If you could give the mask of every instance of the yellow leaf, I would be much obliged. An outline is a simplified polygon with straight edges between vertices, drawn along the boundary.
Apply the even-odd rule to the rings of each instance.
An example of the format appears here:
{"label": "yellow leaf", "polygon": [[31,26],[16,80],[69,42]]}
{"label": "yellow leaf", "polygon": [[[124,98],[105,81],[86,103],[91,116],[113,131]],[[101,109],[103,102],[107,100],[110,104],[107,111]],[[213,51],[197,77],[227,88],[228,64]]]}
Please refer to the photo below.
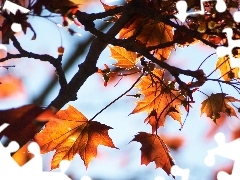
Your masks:
{"label": "yellow leaf", "polygon": [[224,113],[229,116],[233,116],[237,117],[236,113],[232,106],[231,106],[227,103],[232,102],[240,102],[240,100],[237,99],[231,96],[226,96],[226,94],[224,93],[218,93],[214,94],[211,94],[207,99],[202,102],[201,110],[201,114],[206,113],[207,117],[209,117],[214,120],[215,123],[216,119],[220,118],[220,112]]}
{"label": "yellow leaf", "polygon": [[226,56],[218,58],[218,60],[216,64],[216,68],[220,70],[222,78],[226,81],[229,81],[234,78],[240,78],[239,76],[240,68],[236,68],[232,69],[230,65],[230,61],[229,56]]}
{"label": "yellow leaf", "polygon": [[108,130],[112,128],[108,126],[95,121],[89,121],[83,114],[73,107],[69,106],[67,110],[61,110],[56,114],[57,118],[56,119],[52,119],[47,123],[45,128],[39,133],[35,137],[35,139],[39,145],[41,149],[41,153],[46,153],[53,150],[57,150],[56,151],[53,157],[51,168],[53,169],[59,167],[59,163],[63,160],[72,160],[74,156],[78,153],[83,160],[86,168],[90,162],[97,154],[97,145],[104,145],[112,148],[116,148],[113,143],[111,139],[108,135]]}
{"label": "yellow leaf", "polygon": [[111,53],[111,57],[115,59],[117,62],[117,63],[113,65],[120,67],[121,68],[132,69],[130,68],[134,67],[138,60],[137,58],[137,54],[135,52],[127,51],[125,48],[117,46],[112,46],[114,47],[109,46]]}
{"label": "yellow leaf", "polygon": [[174,89],[169,89],[171,88],[167,86],[167,83],[163,80],[164,70],[155,69],[155,70],[151,72],[153,73],[143,77],[140,82],[135,86],[140,89],[140,93],[144,95],[144,98],[138,101],[137,100],[137,105],[133,111],[132,110],[132,114],[142,112],[147,112],[149,116],[148,115],[147,119],[144,121],[149,123],[152,127],[152,131],[154,132],[158,128],[161,126],[164,126],[165,120],[167,115],[171,116],[173,119],[179,121],[181,125],[182,124],[181,119],[181,114],[180,109],[179,107],[185,99],[185,97],[178,92],[178,91]]}

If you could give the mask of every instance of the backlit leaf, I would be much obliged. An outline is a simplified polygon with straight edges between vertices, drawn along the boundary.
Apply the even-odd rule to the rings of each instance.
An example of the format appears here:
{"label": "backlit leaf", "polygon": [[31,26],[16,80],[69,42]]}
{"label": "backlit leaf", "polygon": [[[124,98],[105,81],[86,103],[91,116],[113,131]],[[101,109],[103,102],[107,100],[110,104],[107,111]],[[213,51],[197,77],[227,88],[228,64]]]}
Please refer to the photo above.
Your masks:
{"label": "backlit leaf", "polygon": [[171,167],[175,164],[173,159],[168,148],[164,142],[159,136],[155,134],[151,134],[143,132],[139,132],[134,138],[132,141],[136,141],[141,143],[142,145],[141,149],[140,147],[141,153],[141,164],[143,164],[147,165],[151,162],[155,162],[156,166],[156,168],[160,167],[161,168],[169,175],[170,173]]}
{"label": "backlit leaf", "polygon": [[105,11],[107,11],[115,8],[119,6],[117,5],[108,5],[102,2],[102,0],[100,0],[101,3]]}
{"label": "backlit leaf", "polygon": [[112,148],[116,148],[113,143],[111,139],[108,135],[108,130],[112,128],[108,126],[95,121],[89,121],[83,114],[73,107],[69,105],[68,109],[58,111],[56,115],[57,117],[56,119],[52,119],[47,123],[45,128],[39,133],[35,136],[35,140],[37,141],[41,148],[41,153],[46,153],[53,150],[57,150],[56,151],[53,157],[51,168],[53,169],[59,167],[59,163],[63,160],[72,160],[75,154],[79,154],[83,160],[86,167],[87,167],[91,160],[96,157],[97,153],[97,149],[98,145],[104,145]]}
{"label": "backlit leaf", "polygon": [[135,52],[127,51],[125,48],[117,46],[112,46],[114,47],[109,46],[111,53],[111,57],[115,59],[117,62],[117,63],[113,65],[120,67],[121,68],[132,69],[130,68],[134,67],[138,60],[137,58],[137,54]]}
{"label": "backlit leaf", "polygon": [[218,58],[218,60],[216,64],[216,68],[220,70],[222,78],[226,81],[229,81],[234,78],[240,78],[238,74],[239,74],[240,70],[240,68],[236,68],[232,69],[230,65],[230,61],[229,56],[226,56]]}
{"label": "backlit leaf", "polygon": [[214,94],[211,94],[207,99],[202,102],[201,110],[201,114],[206,113],[207,117],[209,117],[214,120],[215,123],[216,119],[220,118],[220,114],[221,112],[224,113],[229,116],[233,116],[237,117],[236,113],[232,106],[231,106],[227,103],[236,102],[240,102],[240,100],[237,99],[231,96],[227,96],[227,94],[223,93],[218,93]]}
{"label": "backlit leaf", "polygon": [[169,89],[171,88],[167,86],[167,83],[163,80],[164,70],[155,69],[155,70],[151,72],[154,73],[143,77],[140,82],[135,86],[140,89],[140,93],[144,95],[144,98],[138,101],[137,100],[137,105],[133,111],[132,110],[132,114],[142,112],[147,112],[148,116],[145,121],[149,123],[152,127],[152,131],[154,132],[158,128],[161,126],[164,126],[165,120],[167,115],[171,116],[173,119],[179,121],[182,125],[181,118],[180,114],[181,116],[179,105],[181,105],[183,100],[185,100],[185,97],[179,93],[179,92],[174,89]]}
{"label": "backlit leaf", "polygon": [[50,0],[52,1],[46,0],[39,0],[33,5],[34,13],[39,14],[40,14],[43,8],[43,6],[51,12],[55,13],[59,13],[63,15],[68,14],[71,9],[76,8],[83,8],[83,6],[85,7],[91,3],[96,2],[98,1],[96,0],[87,0],[89,1],[81,0]]}
{"label": "backlit leaf", "polygon": [[[120,31],[120,35],[119,36],[121,39],[126,38],[128,38],[138,33],[136,39],[138,41],[145,45],[146,47],[159,45],[164,43],[173,41],[173,29],[171,26],[167,25],[162,22],[158,22],[151,20],[143,18],[137,18],[133,20],[133,21]],[[165,58],[163,59],[168,59],[172,49],[173,49],[173,45],[168,47],[154,50],[154,55],[159,59]]]}

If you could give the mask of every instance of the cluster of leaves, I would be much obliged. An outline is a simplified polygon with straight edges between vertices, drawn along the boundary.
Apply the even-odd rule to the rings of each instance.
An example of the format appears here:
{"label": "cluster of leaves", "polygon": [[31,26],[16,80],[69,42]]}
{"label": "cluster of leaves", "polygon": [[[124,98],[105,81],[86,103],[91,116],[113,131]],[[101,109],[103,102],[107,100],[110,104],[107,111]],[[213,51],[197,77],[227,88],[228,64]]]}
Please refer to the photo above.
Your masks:
{"label": "cluster of leaves", "polygon": [[[73,78],[68,83],[61,63],[64,51],[63,47],[58,48],[59,56],[55,58],[49,55],[42,55],[24,50],[10,29],[14,19],[18,20],[17,15],[7,14],[1,29],[7,40],[11,39],[19,54],[7,54],[7,57],[0,59],[0,63],[12,58],[27,57],[49,62],[55,67],[61,87],[57,96],[45,110],[33,105],[28,105],[15,109],[0,111],[0,122],[11,124],[8,128],[1,132],[0,137],[4,135],[12,140],[16,140],[22,145],[34,138],[41,147],[42,154],[56,149],[52,162],[52,168],[57,168],[63,159],[72,160],[75,154],[79,154],[87,168],[90,162],[97,154],[97,146],[101,144],[112,148],[116,148],[108,134],[110,127],[93,120],[97,115],[126,94],[134,87],[139,88],[139,93],[135,97],[144,96],[137,103],[131,114],[147,112],[147,117],[144,121],[152,127],[152,132],[140,132],[132,139],[142,144],[141,150],[142,154],[141,160],[142,164],[148,164],[153,161],[169,175],[170,169],[174,165],[174,161],[167,146],[157,132],[165,123],[167,116],[179,122],[183,127],[181,108],[188,114],[191,109],[191,103],[194,103],[194,92],[199,91],[202,85],[208,81],[218,82],[221,90],[221,84],[225,84],[233,88],[240,94],[239,68],[231,68],[229,57],[221,57],[217,60],[215,69],[209,75],[205,75],[204,70],[199,68],[195,70],[185,70],[168,64],[168,59],[175,46],[183,47],[200,41],[209,46],[215,48],[219,45],[226,45],[226,37],[221,30],[230,26],[234,32],[234,37],[239,37],[238,28],[239,24],[234,22],[229,10],[230,7],[237,7],[237,5],[229,3],[228,9],[223,13],[217,13],[214,2],[204,2],[205,14],[187,18],[185,23],[180,23],[174,16],[177,12],[175,1],[141,0],[129,0],[122,6],[111,6],[101,3],[106,12],[88,14],[77,9],[81,5],[87,2],[63,0],[59,2],[40,0],[33,4],[29,3],[30,13],[41,16],[43,6],[52,13],[58,13],[65,18],[76,19],[83,25],[86,30],[95,36],[85,60],[79,67]],[[76,94],[88,77],[94,73],[99,72],[103,77],[105,87],[111,78],[125,75],[110,69],[107,64],[103,70],[96,68],[96,63],[101,53],[108,45],[112,56],[117,62],[113,65],[128,73],[126,75],[139,74],[138,78],[131,88],[114,100],[91,119],[89,120],[80,112],[72,106],[65,110],[60,110],[66,103],[77,99]],[[207,97],[202,103],[201,114],[205,113],[215,122],[224,113],[229,116],[237,116],[233,107],[237,108],[233,103],[240,101],[236,98],[228,95],[222,91],[218,93],[208,95],[203,92]],[[96,19],[110,20],[114,25],[105,33],[96,28],[94,23]],[[32,29],[27,20],[28,14],[21,14],[21,24],[25,33],[27,27]],[[199,9],[201,5],[188,0],[190,9]],[[215,79],[209,78],[218,68],[221,74],[220,78]],[[192,77],[192,81],[186,82],[180,78],[180,74]],[[166,78],[166,71],[172,78]],[[67,26],[65,20],[62,25]],[[46,126],[40,131],[43,125]]]}

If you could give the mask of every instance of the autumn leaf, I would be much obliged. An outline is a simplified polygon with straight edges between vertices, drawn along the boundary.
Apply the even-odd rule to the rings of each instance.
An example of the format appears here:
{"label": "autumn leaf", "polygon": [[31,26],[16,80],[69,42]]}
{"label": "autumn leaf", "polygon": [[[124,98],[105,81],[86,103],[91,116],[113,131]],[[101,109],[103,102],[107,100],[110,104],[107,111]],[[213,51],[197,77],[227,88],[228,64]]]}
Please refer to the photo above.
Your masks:
{"label": "autumn leaf", "polygon": [[59,12],[62,14],[66,14],[71,8],[77,8],[78,6],[79,5],[69,0],[57,0],[59,1],[54,0],[50,1],[46,0],[39,0],[33,5],[34,13],[35,13],[39,15],[40,14],[42,10],[42,6],[45,6],[49,11],[54,13]]}
{"label": "autumn leaf", "polygon": [[155,69],[152,73],[153,74],[147,74],[149,75],[143,77],[140,82],[135,86],[140,89],[140,93],[144,95],[144,98],[138,101],[137,100],[137,105],[133,111],[132,110],[132,114],[142,112],[147,112],[148,116],[145,121],[149,123],[152,127],[152,132],[156,131],[160,126],[164,126],[165,121],[167,115],[171,116],[173,119],[179,121],[180,124],[182,124],[181,119],[181,114],[180,109],[179,107],[185,99],[186,98],[182,95],[176,90],[173,88],[172,90],[164,80],[163,78],[164,72],[164,70]]}
{"label": "autumn leaf", "polygon": [[52,160],[51,168],[54,169],[59,167],[59,163],[63,160],[72,160],[75,154],[79,154],[87,168],[91,160],[96,157],[97,153],[97,149],[98,145],[104,145],[112,148],[116,148],[113,143],[111,139],[108,135],[108,130],[112,128],[108,126],[95,121],[89,121],[83,114],[73,107],[69,105],[68,109],[58,111],[56,115],[57,118],[51,120],[47,123],[45,128],[39,133],[35,137],[35,139],[40,146],[42,153],[46,153],[53,150],[56,150]]}
{"label": "autumn leaf", "polygon": [[184,144],[185,139],[184,138],[184,137],[179,135],[178,133],[178,135],[162,134],[158,136],[161,136],[161,139],[164,141],[168,148],[170,148],[172,150],[178,151]]}
{"label": "autumn leaf", "polygon": [[178,29],[176,29],[174,30],[174,34],[173,38],[175,42],[176,41],[178,46],[181,47],[188,46],[192,44],[198,43],[200,41],[196,39],[191,36],[188,35],[187,32],[182,31]]}
{"label": "autumn leaf", "polygon": [[[131,23],[125,26],[120,32],[119,38],[124,39],[124,38],[128,38],[138,33],[136,39],[138,41],[145,45],[147,47],[152,46],[156,46],[164,43],[173,41],[173,29],[171,26],[167,25],[162,22],[159,22],[143,18],[137,18],[132,21],[129,22]],[[165,48],[160,48],[154,51],[155,56],[159,59],[168,59],[169,56],[173,47],[174,46],[169,46]]]}
{"label": "autumn leaf", "polygon": [[156,165],[156,168],[160,167],[161,168],[169,175],[172,166],[175,165],[174,159],[172,157],[168,148],[164,142],[159,136],[155,134],[151,134],[144,132],[139,132],[134,138],[132,141],[136,141],[141,143],[142,145],[141,149],[140,147],[141,153],[141,164],[143,164],[148,165],[149,163],[154,161]]}
{"label": "autumn leaf", "polygon": [[82,8],[88,6],[90,3],[97,2],[97,0],[87,0],[89,1],[81,0],[50,0],[52,1],[46,0],[39,0],[33,5],[34,13],[35,13],[39,15],[41,12],[43,8],[42,8],[43,6],[51,12],[55,13],[59,13],[63,15],[68,14],[71,9],[78,8]]}
{"label": "autumn leaf", "polygon": [[5,18],[2,24],[1,28],[2,34],[2,38],[3,44],[9,44],[9,40],[11,36],[15,34],[15,33],[12,29],[13,22],[21,25],[22,30],[26,35],[27,28],[30,28],[33,33],[33,35],[32,40],[36,39],[36,33],[33,28],[29,22],[27,22],[28,18],[28,16],[27,18],[28,13],[22,13],[19,9],[18,11],[17,9],[16,14],[11,13],[13,12],[8,13],[5,11],[3,11],[3,15]]}
{"label": "autumn leaf", "polygon": [[226,56],[218,58],[218,60],[216,64],[216,68],[220,70],[222,78],[226,81],[229,81],[234,78],[240,78],[238,74],[240,70],[240,68],[236,68],[232,69],[230,65],[230,61],[229,56]]}
{"label": "autumn leaf", "polygon": [[122,68],[130,69],[133,68],[138,61],[136,52],[127,51],[125,48],[117,46],[109,46],[111,53],[111,57],[113,58],[118,62],[115,64],[114,65],[119,67]]}
{"label": "autumn leaf", "polygon": [[[119,7],[119,5],[108,5],[102,2],[102,0],[100,0],[101,3],[105,11],[111,10],[112,9],[116,9],[114,8]],[[108,20],[106,21],[115,22],[119,19],[121,15],[119,14],[117,14],[113,16]]]}
{"label": "autumn leaf", "polygon": [[112,10],[110,9],[115,9],[115,8],[120,6],[116,5],[108,5],[102,2],[102,0],[100,0],[101,3],[105,11]]}
{"label": "autumn leaf", "polygon": [[21,94],[19,93],[23,94],[24,93],[24,89],[23,84],[21,80],[21,79],[18,78],[12,75],[4,75],[0,77],[0,96],[1,100],[3,98],[8,98],[16,95],[17,94]]}
{"label": "autumn leaf", "polygon": [[232,106],[231,106],[227,103],[232,102],[240,102],[240,100],[237,99],[231,96],[227,96],[227,94],[223,93],[215,93],[217,94],[212,94],[206,99],[202,102],[201,110],[201,114],[206,113],[207,117],[210,117],[215,123],[216,121],[216,119],[220,118],[220,114],[221,112],[224,113],[229,116],[233,116],[237,117],[236,113]]}
{"label": "autumn leaf", "polygon": [[50,111],[52,110],[42,108],[32,104],[28,105],[27,105],[17,108],[16,108],[5,110],[1,110],[0,113],[0,125],[1,125],[5,123],[11,124],[10,125],[0,132],[0,138],[4,136],[5,136],[11,140],[11,141],[15,140],[16,141],[20,144],[24,144],[34,137],[35,134],[43,127],[38,125],[42,124],[35,119],[38,119],[41,115],[41,120],[42,122],[44,118],[46,119],[50,117],[53,117],[55,115]]}
{"label": "autumn leaf", "polygon": [[223,40],[220,36],[214,35],[207,35],[207,40],[212,43],[218,45],[222,44],[221,43],[222,40],[223,42]]}

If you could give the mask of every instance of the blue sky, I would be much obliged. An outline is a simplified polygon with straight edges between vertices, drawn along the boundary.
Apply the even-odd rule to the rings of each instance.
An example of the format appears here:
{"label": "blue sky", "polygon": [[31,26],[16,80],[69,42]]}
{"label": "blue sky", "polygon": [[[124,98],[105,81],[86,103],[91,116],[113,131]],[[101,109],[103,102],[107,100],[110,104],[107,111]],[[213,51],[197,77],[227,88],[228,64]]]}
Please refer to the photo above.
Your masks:
{"label": "blue sky", "polygon": [[[137,179],[152,180],[163,177],[167,180],[171,180],[162,169],[155,169],[155,164],[151,163],[147,166],[141,164],[140,143],[133,142],[129,143],[139,131],[151,132],[151,126],[143,122],[146,117],[145,113],[127,116],[135,107],[135,99],[125,96],[97,116],[96,120],[114,128],[108,132],[114,143],[120,150],[99,146],[98,151],[98,157],[91,162],[87,171],[79,155],[75,157],[67,172],[77,180],[86,175],[92,178],[113,179],[128,179],[133,178]],[[183,147],[178,152],[172,151],[171,152],[176,162],[181,168],[190,168],[190,180],[202,180],[209,179],[213,171],[216,166],[208,167],[204,164],[204,159],[207,155],[207,150],[218,146],[212,137],[211,141],[205,138],[207,133],[214,124],[211,120],[204,115],[200,116],[200,103],[207,97],[196,91],[194,98],[197,103],[193,106],[182,131],[177,130],[180,128],[179,123],[169,118],[167,119],[166,126],[160,130],[161,133],[185,137],[185,142]],[[71,36],[62,28],[57,27],[54,23],[45,19],[32,16],[29,20],[37,33],[37,40],[31,41],[32,32],[28,30],[26,36],[19,34],[18,38],[23,48],[32,52],[49,54],[56,57],[57,55],[57,48],[62,45],[65,49],[64,58],[65,62],[71,54],[78,42],[83,41],[87,36],[82,27],[76,29],[82,36]],[[1,109],[16,107],[30,103],[32,99],[38,96],[40,91],[44,89],[49,76],[54,77],[54,70],[49,63],[41,62],[37,60],[29,59],[17,59],[9,61],[9,64],[15,64],[16,67],[4,72],[14,74],[22,78],[25,86],[27,96],[15,97],[11,99],[3,100],[0,104]],[[103,86],[102,79],[99,74],[93,74],[86,82],[82,88],[78,91],[78,100],[70,103],[80,111],[88,118],[92,117],[104,107],[128,89],[134,81],[128,78],[123,78],[115,88],[113,83],[106,87]],[[180,66],[185,69],[196,69],[199,65],[206,57],[215,52],[215,50],[198,43],[187,47],[174,49],[168,61],[172,65]],[[107,47],[100,56],[97,66],[103,68],[103,64],[114,64],[115,62],[110,56],[110,52]],[[217,56],[213,54],[203,65],[206,74],[210,73],[215,67]],[[200,89],[208,94],[220,92],[219,87],[212,83],[207,83]],[[77,65],[83,61],[85,56],[83,54],[67,74],[67,79],[70,80],[77,70]],[[51,102],[58,92],[59,87],[55,87],[48,96],[42,106],[46,106]],[[44,154],[45,170],[49,170],[49,159],[53,153]],[[217,157],[216,164],[220,165],[230,161],[221,157]],[[226,132],[226,139],[229,140],[229,135],[227,132],[232,125],[223,128],[219,128],[219,131]],[[240,125],[236,118],[231,118],[228,124]],[[94,5],[87,10],[89,11],[98,11],[98,6]],[[15,53],[16,51],[12,48],[10,43],[8,47],[9,52]],[[134,89],[128,94],[132,94],[138,90]],[[219,76],[219,71],[212,76]],[[225,89],[233,93],[227,86]],[[183,112],[183,119],[187,113]],[[63,107],[63,109],[67,108],[68,104]],[[176,177],[177,180],[182,178]]]}

